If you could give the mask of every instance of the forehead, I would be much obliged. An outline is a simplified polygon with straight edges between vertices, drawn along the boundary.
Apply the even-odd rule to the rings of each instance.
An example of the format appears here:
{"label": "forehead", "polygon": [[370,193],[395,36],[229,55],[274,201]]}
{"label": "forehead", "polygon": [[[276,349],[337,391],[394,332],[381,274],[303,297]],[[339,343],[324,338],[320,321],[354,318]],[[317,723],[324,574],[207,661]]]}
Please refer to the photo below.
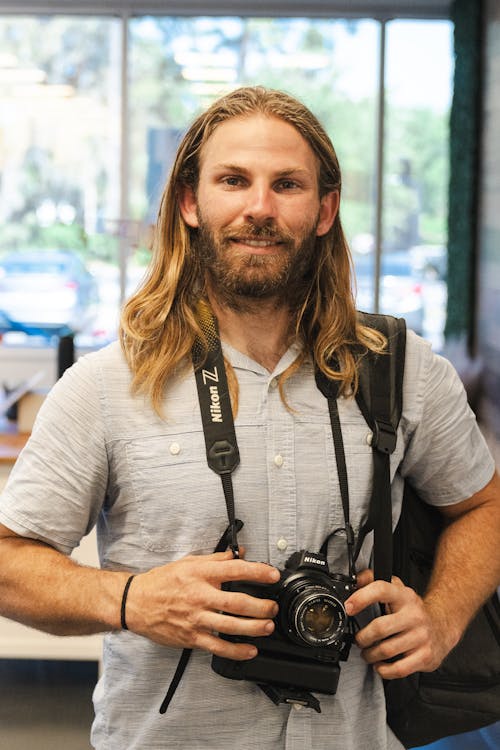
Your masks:
{"label": "forehead", "polygon": [[238,116],[219,124],[202,147],[200,155],[200,169],[215,167],[218,164],[240,164],[244,166],[256,164],[265,164],[282,167],[285,163],[291,170],[295,164],[297,168],[309,169],[317,176],[319,169],[319,161],[310,145],[293,125],[277,117],[260,114],[254,114],[246,116]]}

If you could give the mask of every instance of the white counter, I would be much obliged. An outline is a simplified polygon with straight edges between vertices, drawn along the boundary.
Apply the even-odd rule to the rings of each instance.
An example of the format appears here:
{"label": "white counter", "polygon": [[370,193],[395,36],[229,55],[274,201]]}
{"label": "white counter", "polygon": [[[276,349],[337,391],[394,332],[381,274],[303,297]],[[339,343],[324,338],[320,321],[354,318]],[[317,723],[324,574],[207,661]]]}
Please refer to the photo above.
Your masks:
{"label": "white counter", "polygon": [[[50,659],[74,661],[98,661],[100,670],[102,655],[102,635],[80,636],[53,636],[22,625],[13,621],[0,617],[0,658],[7,659]],[[98,567],[95,531],[85,538],[73,555],[78,561],[84,564]],[[0,493],[8,477],[10,468],[9,464],[0,462]]]}

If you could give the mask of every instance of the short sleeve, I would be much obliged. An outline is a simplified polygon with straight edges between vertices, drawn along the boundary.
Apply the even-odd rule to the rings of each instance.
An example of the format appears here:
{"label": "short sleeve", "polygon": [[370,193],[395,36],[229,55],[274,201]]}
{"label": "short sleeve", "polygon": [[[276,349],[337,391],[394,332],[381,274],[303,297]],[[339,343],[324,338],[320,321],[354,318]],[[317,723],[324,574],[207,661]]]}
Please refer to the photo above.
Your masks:
{"label": "short sleeve", "polygon": [[405,372],[404,401],[409,407],[403,411],[403,428],[406,432],[407,445],[400,469],[401,475],[407,478],[425,500],[431,504],[444,506],[465,500],[483,488],[490,480],[494,472],[494,462],[473,413],[468,404],[465,389],[456,371],[448,360],[432,352],[427,344],[409,331]]}
{"label": "short sleeve", "polygon": [[50,392],[38,414],[31,437],[12,470],[6,486],[0,498],[0,522],[20,535],[45,541],[66,554],[70,553],[94,525],[106,495],[108,468],[97,376],[93,366],[93,359],[91,355],[81,359],[67,371]]}

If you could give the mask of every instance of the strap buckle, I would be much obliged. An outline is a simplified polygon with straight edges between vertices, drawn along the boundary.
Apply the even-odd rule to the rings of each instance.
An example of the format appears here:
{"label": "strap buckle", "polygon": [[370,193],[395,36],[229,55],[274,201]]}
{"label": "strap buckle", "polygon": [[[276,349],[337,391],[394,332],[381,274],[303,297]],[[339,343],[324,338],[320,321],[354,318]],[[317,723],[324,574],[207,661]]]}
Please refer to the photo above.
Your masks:
{"label": "strap buckle", "polygon": [[210,467],[217,474],[231,473],[239,462],[239,452],[237,446],[233,444],[227,439],[222,439],[214,442],[209,449],[207,455],[207,460]]}
{"label": "strap buckle", "polygon": [[397,438],[396,431],[392,425],[392,424],[379,420],[375,420],[371,446],[384,454],[392,454],[396,447]]}

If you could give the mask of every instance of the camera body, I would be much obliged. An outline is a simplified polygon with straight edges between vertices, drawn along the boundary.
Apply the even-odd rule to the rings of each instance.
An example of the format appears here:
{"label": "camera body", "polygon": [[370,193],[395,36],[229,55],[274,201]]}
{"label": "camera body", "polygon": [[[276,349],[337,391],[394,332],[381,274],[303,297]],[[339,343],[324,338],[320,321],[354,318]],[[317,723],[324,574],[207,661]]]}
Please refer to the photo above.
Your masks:
{"label": "camera body", "polygon": [[253,638],[220,634],[221,638],[235,642],[252,643],[258,647],[257,657],[247,661],[237,661],[216,656],[212,657],[212,667],[218,674],[231,679],[248,680],[261,684],[331,694],[336,692],[340,670],[339,661],[347,659],[353,638],[350,618],[345,611],[344,602],[355,589],[355,579],[344,575],[330,572],[324,555],[303,550],[293,554],[287,562],[278,582],[269,585],[243,581],[224,583],[224,590],[242,592],[257,597],[276,601],[280,608],[275,620],[275,630],[270,636]]}

